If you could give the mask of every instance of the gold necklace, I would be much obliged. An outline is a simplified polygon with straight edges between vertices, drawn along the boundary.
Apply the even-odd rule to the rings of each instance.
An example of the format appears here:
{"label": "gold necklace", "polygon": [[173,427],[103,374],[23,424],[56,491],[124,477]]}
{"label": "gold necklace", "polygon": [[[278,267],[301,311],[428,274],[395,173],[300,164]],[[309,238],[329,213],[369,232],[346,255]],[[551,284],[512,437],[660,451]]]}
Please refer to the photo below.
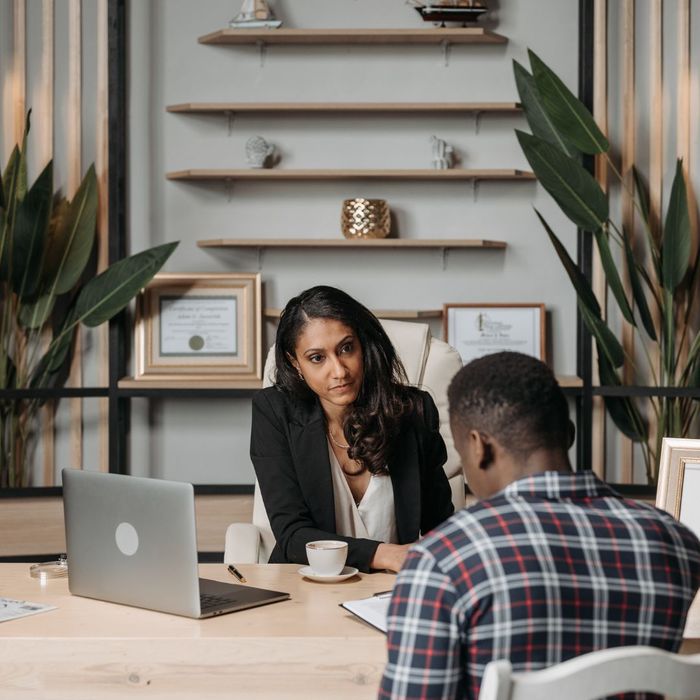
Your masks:
{"label": "gold necklace", "polygon": [[331,430],[329,426],[328,430],[328,434],[332,442],[338,447],[342,449],[349,449],[349,444],[344,445],[340,443],[335,439]]}

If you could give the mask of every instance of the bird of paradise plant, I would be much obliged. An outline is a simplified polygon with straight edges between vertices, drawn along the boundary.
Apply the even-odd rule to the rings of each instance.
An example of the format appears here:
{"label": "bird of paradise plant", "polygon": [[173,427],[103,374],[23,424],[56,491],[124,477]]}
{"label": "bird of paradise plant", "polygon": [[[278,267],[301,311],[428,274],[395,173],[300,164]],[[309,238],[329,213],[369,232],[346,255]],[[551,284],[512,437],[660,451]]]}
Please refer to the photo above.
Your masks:
{"label": "bird of paradise plant", "polygon": [[[97,276],[91,273],[89,264],[95,243],[98,194],[94,166],[89,168],[73,199],[69,201],[53,191],[53,162],[49,162],[30,187],[27,181],[27,139],[31,111],[27,115],[22,144],[14,147],[0,182],[0,389],[37,389],[55,387],[64,381],[71,356],[75,331],[80,324],[95,327],[112,318],[148,283],[169,257],[177,243],[161,245],[116,262]],[[36,415],[45,398],[0,398],[0,487],[22,487],[30,484],[28,448],[34,437]]]}
{"label": "bird of paradise plant", "polygon": [[[694,311],[698,270],[698,253],[691,258],[691,229],[686,184],[680,159],[677,164],[663,225],[652,225],[647,189],[637,169],[621,174],[610,154],[610,144],[583,103],[573,95],[563,82],[537,55],[529,51],[530,71],[514,61],[515,81],[531,134],[516,130],[518,141],[536,176],[570,221],[595,239],[607,285],[622,318],[633,328],[643,366],[626,351],[611,329],[590,284],[539,211],[535,210],[576,292],[578,308],[597,349],[600,384],[607,386],[624,386],[620,370],[628,362],[636,383],[649,380],[656,387],[700,387],[700,335],[692,332],[689,325]],[[687,437],[698,412],[699,401],[689,396],[658,396],[637,399],[630,396],[605,396],[606,409],[617,428],[642,447],[648,483],[656,484],[662,436]],[[608,196],[580,162],[583,155],[601,156],[634,204],[641,226],[641,236],[611,220]],[[627,294],[620,274],[622,268],[626,269],[630,290]],[[656,420],[648,421],[651,412]]]}

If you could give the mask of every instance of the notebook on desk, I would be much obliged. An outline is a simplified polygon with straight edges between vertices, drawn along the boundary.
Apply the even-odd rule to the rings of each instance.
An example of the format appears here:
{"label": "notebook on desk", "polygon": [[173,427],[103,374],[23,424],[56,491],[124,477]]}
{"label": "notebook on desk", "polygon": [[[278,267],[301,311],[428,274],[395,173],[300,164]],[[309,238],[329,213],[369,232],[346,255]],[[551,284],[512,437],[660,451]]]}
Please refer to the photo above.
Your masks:
{"label": "notebook on desk", "polygon": [[71,594],[196,618],[205,618],[289,599],[287,593],[199,578],[193,486],[187,483],[68,469],[63,469],[62,475],[69,586]]}

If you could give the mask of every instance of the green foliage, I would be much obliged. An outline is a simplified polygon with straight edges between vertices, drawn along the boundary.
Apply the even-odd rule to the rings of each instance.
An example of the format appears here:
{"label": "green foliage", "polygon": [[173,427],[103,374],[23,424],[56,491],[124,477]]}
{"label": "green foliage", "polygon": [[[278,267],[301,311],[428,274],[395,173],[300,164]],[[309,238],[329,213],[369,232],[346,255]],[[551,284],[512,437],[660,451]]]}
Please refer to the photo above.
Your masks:
{"label": "green foliage", "polygon": [[[45,388],[61,385],[70,361],[75,330],[82,323],[92,328],[106,322],[124,308],[161,268],[178,244],[172,243],[158,246],[119,261],[96,276],[90,263],[95,243],[98,200],[97,180],[94,167],[90,167],[71,202],[53,191],[53,164],[49,163],[29,188],[27,182],[26,146],[30,122],[28,113],[22,146],[15,147],[0,181],[0,297],[2,301],[0,324],[0,388]],[[27,446],[32,437],[32,421],[42,401],[37,399],[0,400],[0,487],[29,485],[29,475],[25,459]]]}
{"label": "green foliage", "polygon": [[[540,58],[529,51],[531,73],[514,61],[514,77],[531,134],[515,131],[522,149],[539,181],[574,225],[595,238],[608,288],[622,318],[636,333],[647,364],[644,372],[626,352],[609,326],[589,283],[542,215],[536,212],[574,288],[583,321],[596,344],[601,385],[618,387],[625,385],[618,371],[626,361],[637,378],[670,387],[700,386],[700,335],[690,336],[689,325],[696,293],[698,257],[691,261],[691,231],[686,184],[680,159],[677,163],[663,228],[653,232],[648,195],[643,179],[636,169],[620,175],[609,155],[610,145],[588,110]],[[662,436],[687,436],[698,412],[698,402],[688,398],[652,397],[644,400],[646,411],[654,412],[655,433],[650,435],[649,422],[632,397],[605,397],[607,412],[620,431],[641,445],[649,482],[655,484]],[[633,233],[611,221],[607,195],[580,162],[581,154],[602,156],[636,206],[643,234],[633,239]],[[621,269],[626,272],[632,293],[628,296],[622,282]]]}

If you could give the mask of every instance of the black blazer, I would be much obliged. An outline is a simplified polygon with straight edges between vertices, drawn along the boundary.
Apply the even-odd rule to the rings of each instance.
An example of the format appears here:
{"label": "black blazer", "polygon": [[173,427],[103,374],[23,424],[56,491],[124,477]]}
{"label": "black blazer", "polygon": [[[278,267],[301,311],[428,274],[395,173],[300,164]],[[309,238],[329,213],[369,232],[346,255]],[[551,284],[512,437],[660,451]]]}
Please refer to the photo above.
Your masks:
{"label": "black blazer", "polygon": [[[322,539],[338,539],[349,542],[347,564],[367,572],[379,542],[367,539],[344,537],[336,534],[333,488],[324,417],[318,400],[304,401],[290,397],[274,386],[255,393],[252,407],[251,457],[276,543],[269,562],[307,564],[305,546],[307,542]],[[415,389],[422,403],[423,415],[413,414],[404,419],[387,467],[393,488],[398,539],[400,544],[410,543],[444,521],[453,511],[449,484],[442,467],[446,460],[446,448],[438,430],[439,422],[437,407],[428,393]]]}

